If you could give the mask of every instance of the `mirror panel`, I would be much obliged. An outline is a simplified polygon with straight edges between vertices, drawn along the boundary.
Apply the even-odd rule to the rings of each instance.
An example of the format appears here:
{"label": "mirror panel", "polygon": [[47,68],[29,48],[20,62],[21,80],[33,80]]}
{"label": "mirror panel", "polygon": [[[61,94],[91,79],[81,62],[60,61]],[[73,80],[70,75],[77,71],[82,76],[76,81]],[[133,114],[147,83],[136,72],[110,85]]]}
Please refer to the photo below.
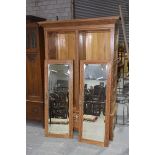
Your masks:
{"label": "mirror panel", "polygon": [[65,134],[69,135],[70,133],[70,127],[71,119],[70,121],[71,115],[70,117],[71,111],[70,113],[71,108],[72,107],[70,107],[72,103],[70,103],[72,99],[71,89],[72,89],[71,85],[72,77],[72,68],[71,64],[48,64],[48,134]]}
{"label": "mirror panel", "polygon": [[106,89],[107,81],[108,65],[106,64],[95,64],[97,63],[92,64],[88,64],[84,63],[82,67],[83,67],[83,75],[81,75],[83,80],[83,85],[81,86],[83,91],[82,90],[83,102],[82,106],[83,111],[82,118],[82,139],[91,140],[100,142],[104,142],[105,136],[105,117],[106,97]]}

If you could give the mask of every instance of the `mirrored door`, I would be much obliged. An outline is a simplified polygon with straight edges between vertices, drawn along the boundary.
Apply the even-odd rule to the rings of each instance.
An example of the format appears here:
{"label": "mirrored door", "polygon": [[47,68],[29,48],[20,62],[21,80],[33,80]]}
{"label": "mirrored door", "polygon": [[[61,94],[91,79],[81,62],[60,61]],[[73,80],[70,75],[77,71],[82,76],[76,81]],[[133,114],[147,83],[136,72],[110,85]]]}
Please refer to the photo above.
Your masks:
{"label": "mirrored door", "polygon": [[81,61],[80,66],[80,118],[80,133],[79,140],[85,142],[102,145],[102,146],[106,146],[108,142],[109,138],[108,129],[109,117],[108,112],[109,114],[109,105],[110,107],[109,98],[109,64],[105,62],[104,64],[103,61]]}
{"label": "mirrored door", "polygon": [[62,137],[72,137],[73,133],[73,120],[72,116],[73,110],[73,64],[71,60],[47,60],[45,64],[45,131],[47,136]]}

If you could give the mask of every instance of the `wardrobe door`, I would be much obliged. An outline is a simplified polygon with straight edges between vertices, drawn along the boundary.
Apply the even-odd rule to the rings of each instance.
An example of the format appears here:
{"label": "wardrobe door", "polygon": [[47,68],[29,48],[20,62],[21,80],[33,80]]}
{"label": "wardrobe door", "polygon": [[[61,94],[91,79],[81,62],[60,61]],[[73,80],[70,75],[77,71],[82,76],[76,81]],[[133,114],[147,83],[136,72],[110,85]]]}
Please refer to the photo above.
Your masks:
{"label": "wardrobe door", "polygon": [[40,57],[39,53],[27,53],[26,56],[26,91],[26,103],[27,103],[26,107],[27,119],[39,121],[41,121],[43,117],[43,103],[41,79],[40,62]]}
{"label": "wardrobe door", "polygon": [[70,139],[73,135],[73,62],[70,60],[46,60],[45,63],[45,132],[46,136],[59,137],[70,137]]}
{"label": "wardrobe door", "polygon": [[[43,32],[40,30],[39,29],[38,24],[35,22],[31,23],[27,23],[26,26],[26,116],[27,120],[40,121],[44,124],[43,119],[44,121],[44,115],[43,111],[44,111],[43,92],[43,69],[44,65],[43,65],[44,51],[43,46],[41,42],[43,38]],[[40,44],[39,42],[40,40]]]}
{"label": "wardrobe door", "polygon": [[106,62],[100,61],[81,61],[80,66],[80,132],[79,139],[80,141],[103,146],[107,146],[109,141],[109,125],[110,103],[110,73],[110,66],[111,65]]}

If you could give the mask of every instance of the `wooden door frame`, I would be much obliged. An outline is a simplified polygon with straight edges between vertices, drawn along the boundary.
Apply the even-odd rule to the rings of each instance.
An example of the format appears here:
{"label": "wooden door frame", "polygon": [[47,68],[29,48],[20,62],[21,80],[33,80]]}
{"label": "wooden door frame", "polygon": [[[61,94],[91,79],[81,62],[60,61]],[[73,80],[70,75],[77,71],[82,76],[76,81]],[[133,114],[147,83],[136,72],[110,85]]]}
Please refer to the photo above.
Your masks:
{"label": "wooden door frame", "polygon": [[[45,60],[44,69],[45,72],[44,73],[45,80],[44,87],[45,93],[44,97],[45,105],[45,135],[48,137],[66,138],[73,138],[73,61],[71,60]],[[70,69],[69,84],[69,134],[60,134],[48,133],[48,104],[49,106],[48,101],[48,97],[49,99],[48,92],[48,64],[68,64],[70,65]]]}
{"label": "wooden door frame", "polygon": [[[110,111],[110,102],[111,86],[111,63],[110,61],[94,60],[81,60],[80,63],[80,97],[79,104],[80,108],[79,113],[79,142],[84,142],[92,144],[100,145],[101,146],[106,146],[104,147],[108,146],[109,142],[109,127]],[[84,73],[84,69],[83,68],[84,64],[107,64],[108,66],[108,73],[106,89],[106,103],[105,120],[105,136],[103,142],[92,140],[84,139],[82,136],[83,119],[83,99],[84,95],[83,97],[84,87],[84,81],[83,77]]]}

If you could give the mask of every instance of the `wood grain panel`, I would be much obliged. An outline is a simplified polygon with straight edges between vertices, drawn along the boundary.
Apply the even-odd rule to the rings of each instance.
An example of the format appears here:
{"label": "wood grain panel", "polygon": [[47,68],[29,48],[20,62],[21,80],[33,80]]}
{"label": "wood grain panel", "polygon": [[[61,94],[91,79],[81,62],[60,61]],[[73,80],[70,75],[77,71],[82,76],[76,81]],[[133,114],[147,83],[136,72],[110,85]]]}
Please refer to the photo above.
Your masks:
{"label": "wood grain panel", "polygon": [[57,34],[57,41],[58,47],[57,45],[58,49],[58,60],[74,59],[75,59],[75,33],[61,33]]}
{"label": "wood grain panel", "polygon": [[90,32],[86,33],[86,60],[109,60],[111,56],[110,41],[110,31],[105,31],[101,32]]}
{"label": "wood grain panel", "polygon": [[67,34],[68,36],[68,59],[75,59],[75,33],[71,33]]}
{"label": "wood grain panel", "polygon": [[62,33],[53,32],[48,34],[48,59],[64,60],[69,59],[75,59],[75,34],[74,32]]}
{"label": "wood grain panel", "polygon": [[55,33],[50,33],[48,37],[48,58],[51,59],[56,59],[57,55],[57,34]]}
{"label": "wood grain panel", "polygon": [[40,57],[39,53],[27,53],[26,58],[26,78],[27,84],[26,82],[27,88],[27,99],[30,99],[31,96],[31,100],[33,96],[35,100],[36,96],[37,97],[41,99],[43,95],[42,94],[41,74],[41,71],[39,67],[37,66],[40,66]]}
{"label": "wood grain panel", "polygon": [[39,102],[27,101],[26,104],[26,118],[30,120],[32,120],[39,121],[43,119],[43,102],[42,104]]}
{"label": "wood grain panel", "polygon": [[79,59],[81,60],[85,60],[86,58],[86,33],[84,32],[80,32],[79,35]]}

